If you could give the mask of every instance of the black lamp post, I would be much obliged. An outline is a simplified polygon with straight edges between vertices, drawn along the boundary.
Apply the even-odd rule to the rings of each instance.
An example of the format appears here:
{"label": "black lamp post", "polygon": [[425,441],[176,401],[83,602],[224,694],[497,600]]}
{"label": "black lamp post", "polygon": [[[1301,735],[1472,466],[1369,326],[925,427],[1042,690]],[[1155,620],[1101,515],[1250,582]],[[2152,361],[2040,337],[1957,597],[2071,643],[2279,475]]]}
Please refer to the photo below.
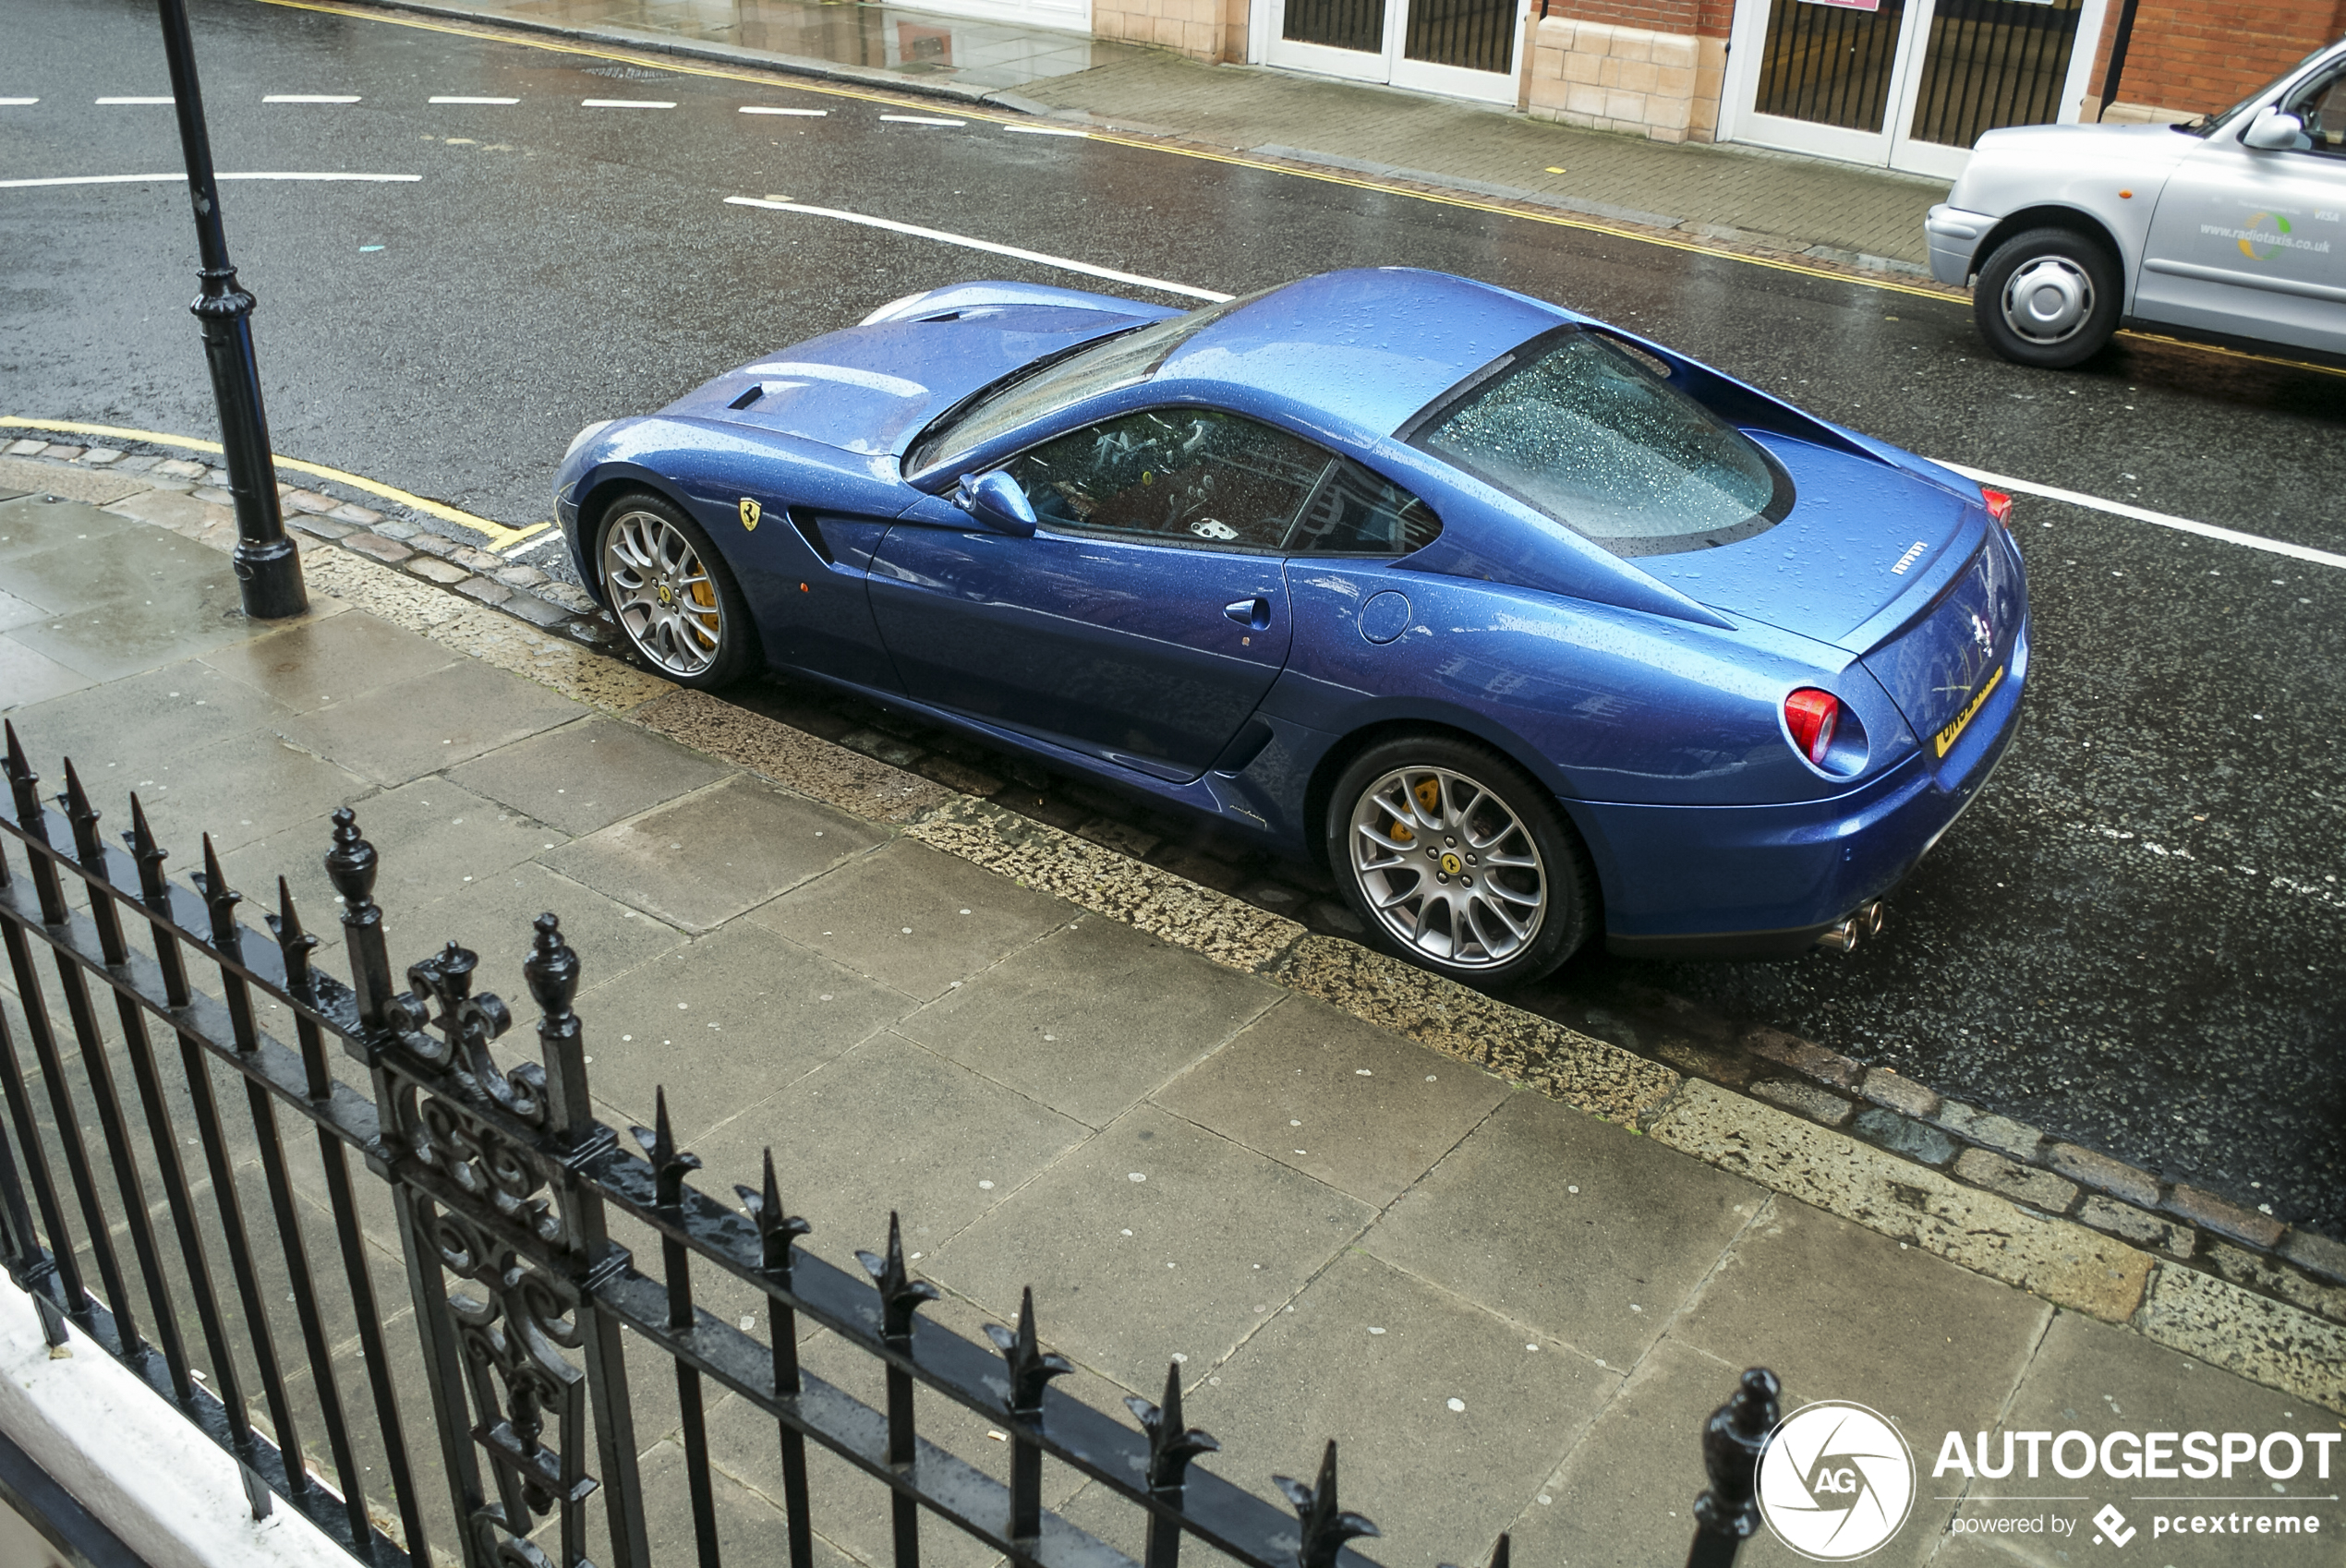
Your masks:
{"label": "black lamp post", "polygon": [[208,362],[221,418],[225,462],[240,537],[232,555],[246,614],[264,620],[298,615],[308,607],[297,553],[284,528],[249,323],[255,298],[240,286],[227,252],[184,0],[158,0],[176,114],[200,244],[201,292],[190,308],[201,323]]}

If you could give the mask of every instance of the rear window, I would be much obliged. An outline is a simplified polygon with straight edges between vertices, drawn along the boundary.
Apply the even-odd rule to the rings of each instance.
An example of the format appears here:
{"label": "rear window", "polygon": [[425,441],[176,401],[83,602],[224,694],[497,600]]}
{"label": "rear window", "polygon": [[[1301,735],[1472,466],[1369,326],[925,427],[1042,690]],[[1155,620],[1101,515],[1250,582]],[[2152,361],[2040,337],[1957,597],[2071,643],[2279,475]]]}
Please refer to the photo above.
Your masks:
{"label": "rear window", "polygon": [[1592,332],[1571,327],[1529,343],[1413,421],[1413,443],[1525,501],[1619,555],[1663,553],[1731,542],[1763,531],[1790,512],[1791,480],[1757,444],[1623,349]]}

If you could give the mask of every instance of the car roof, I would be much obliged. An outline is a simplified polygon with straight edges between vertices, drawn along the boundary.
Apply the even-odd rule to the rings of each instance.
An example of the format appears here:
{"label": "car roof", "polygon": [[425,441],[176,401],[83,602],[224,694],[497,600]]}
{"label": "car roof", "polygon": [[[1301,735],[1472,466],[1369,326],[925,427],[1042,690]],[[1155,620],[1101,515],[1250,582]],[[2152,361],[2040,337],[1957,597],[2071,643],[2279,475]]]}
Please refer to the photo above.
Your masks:
{"label": "car roof", "polygon": [[1373,435],[1389,435],[1419,410],[1480,368],[1534,335],[1578,318],[1566,310],[1490,284],[1420,269],[1391,267],[1327,272],[1278,288],[1227,313],[1186,340],[1155,371],[1155,381],[1184,381],[1207,392],[1217,384],[1284,404],[1296,413],[1335,417]]}

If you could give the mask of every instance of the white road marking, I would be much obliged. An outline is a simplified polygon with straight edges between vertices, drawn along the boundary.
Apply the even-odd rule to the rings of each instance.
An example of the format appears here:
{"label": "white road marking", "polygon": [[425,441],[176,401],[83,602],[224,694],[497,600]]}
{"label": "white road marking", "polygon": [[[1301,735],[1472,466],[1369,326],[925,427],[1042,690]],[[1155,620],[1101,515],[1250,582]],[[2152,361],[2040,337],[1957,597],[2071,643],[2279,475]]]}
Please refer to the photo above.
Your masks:
{"label": "white road marking", "polygon": [[521,101],[516,97],[500,97],[449,95],[438,95],[429,98],[429,103],[435,104],[482,105],[515,105]]}
{"label": "white road marking", "polygon": [[937,127],[963,127],[968,122],[961,119],[916,115],[882,114],[877,117],[882,121]]}
{"label": "white road marking", "polygon": [[1089,131],[1078,128],[1055,127],[1004,124],[999,128],[1012,133],[1085,139],[1089,138]]}
{"label": "white road marking", "polygon": [[343,104],[358,103],[362,100],[359,95],[295,94],[264,94],[263,103]]}
{"label": "white road marking", "polygon": [[516,559],[550,546],[567,544],[566,536],[552,531],[511,546],[498,553],[510,560]]}
{"label": "white road marking", "polygon": [[[417,182],[421,175],[333,172],[221,172],[213,176],[219,180],[394,183]],[[50,177],[0,180],[0,188],[115,184],[185,182],[187,175],[178,173]]]}
{"label": "white road marking", "polygon": [[28,106],[36,104],[41,101],[35,97],[0,97],[0,106]]}
{"label": "white road marking", "polygon": [[93,102],[99,105],[172,105],[176,101],[171,96],[108,96],[96,98]]}
{"label": "white road marking", "polygon": [[779,115],[810,117],[826,117],[828,110],[760,105],[743,105],[738,112],[746,115]]}
{"label": "white road marking", "polygon": [[589,107],[632,109],[671,109],[677,106],[674,101],[642,101],[600,99],[589,98],[581,101],[581,106]]}
{"label": "white road marking", "polygon": [[1942,466],[1993,488],[2018,491],[2165,527],[2333,568],[2346,568],[2346,556],[2145,509],[2077,492],[1975,469],[1960,464],[1936,460]]}
{"label": "white road marking", "polygon": [[726,203],[828,218],[1030,261],[1042,265],[1216,303],[1233,298],[1231,295],[1102,267],[1081,261],[868,215],[797,203],[732,196]]}

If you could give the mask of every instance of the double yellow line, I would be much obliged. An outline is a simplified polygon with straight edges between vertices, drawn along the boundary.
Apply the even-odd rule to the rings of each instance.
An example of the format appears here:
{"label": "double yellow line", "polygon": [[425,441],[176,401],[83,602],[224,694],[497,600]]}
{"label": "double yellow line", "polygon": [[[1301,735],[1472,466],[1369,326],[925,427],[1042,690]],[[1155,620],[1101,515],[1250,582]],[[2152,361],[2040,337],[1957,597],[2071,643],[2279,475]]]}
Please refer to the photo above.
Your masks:
{"label": "double yellow line", "polygon": [[[490,540],[490,549],[500,552],[552,526],[547,521],[517,529],[389,485],[322,464],[275,454],[274,466],[354,488],[406,508],[476,531]],[[224,452],[220,442],[135,428],[86,423],[0,416],[0,428],[34,430],[142,442],[217,455]]]}

